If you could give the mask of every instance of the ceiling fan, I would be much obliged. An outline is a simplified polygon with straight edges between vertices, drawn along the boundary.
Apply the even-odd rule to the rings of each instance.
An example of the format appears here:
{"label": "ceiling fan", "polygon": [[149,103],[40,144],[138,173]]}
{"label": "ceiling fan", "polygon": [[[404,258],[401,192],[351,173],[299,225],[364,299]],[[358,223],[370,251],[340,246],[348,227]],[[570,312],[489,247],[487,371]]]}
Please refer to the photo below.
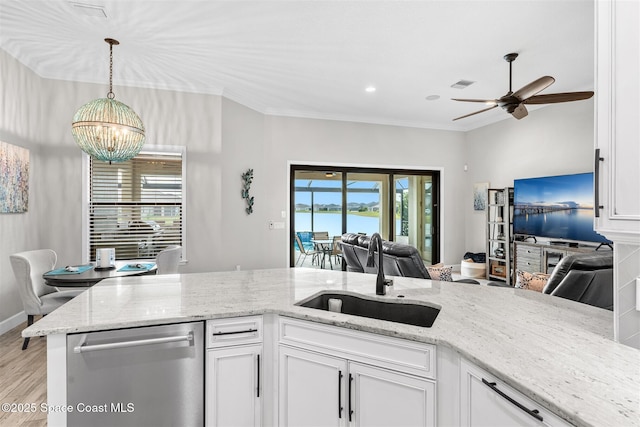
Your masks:
{"label": "ceiling fan", "polygon": [[539,104],[558,103],[589,99],[593,96],[594,92],[590,91],[578,92],[571,92],[539,95],[535,95],[555,82],[555,78],[548,76],[544,76],[526,85],[517,91],[512,93],[512,62],[518,57],[518,53],[509,53],[503,57],[509,64],[509,92],[500,98],[496,99],[451,99],[456,101],[484,103],[491,106],[490,107],[468,114],[453,119],[453,121],[461,119],[490,110],[499,106],[517,119],[522,119],[529,114],[524,104]]}

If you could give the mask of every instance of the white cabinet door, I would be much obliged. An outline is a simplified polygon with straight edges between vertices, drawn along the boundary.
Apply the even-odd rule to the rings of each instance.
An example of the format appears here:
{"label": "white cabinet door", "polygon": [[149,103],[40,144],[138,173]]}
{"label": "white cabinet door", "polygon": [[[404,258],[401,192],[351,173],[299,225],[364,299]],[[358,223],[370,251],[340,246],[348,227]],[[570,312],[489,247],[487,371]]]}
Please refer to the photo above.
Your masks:
{"label": "white cabinet door", "polygon": [[466,361],[461,360],[460,393],[461,425],[465,427],[477,427],[481,426],[492,427],[543,426],[556,426],[569,427],[567,423],[548,411],[540,408],[537,404],[493,377],[485,371]]}
{"label": "white cabinet door", "polygon": [[225,427],[229,426],[246,427],[261,426],[261,395],[260,377],[262,344],[252,345],[236,346],[207,350],[206,393],[206,426]]}
{"label": "white cabinet door", "polygon": [[435,382],[429,380],[384,369],[356,363],[349,363],[349,378],[348,409],[353,425],[361,427],[380,426],[408,427],[435,426]]}
{"label": "white cabinet door", "polygon": [[338,426],[345,426],[347,413],[345,406],[347,366],[346,360],[292,348],[280,345],[279,352],[279,425],[284,426],[296,427],[311,426],[325,427]]}
{"label": "white cabinet door", "polygon": [[[597,176],[599,180],[599,204],[603,207],[600,211],[600,217],[596,219],[596,230],[615,241],[630,239],[630,243],[637,243],[640,236],[640,142],[640,81],[638,77],[640,70],[639,52],[640,48],[640,3],[636,1],[596,1],[596,8],[596,102],[596,147],[602,160],[595,163],[601,168]],[[629,233],[629,237],[621,236],[617,233]]]}

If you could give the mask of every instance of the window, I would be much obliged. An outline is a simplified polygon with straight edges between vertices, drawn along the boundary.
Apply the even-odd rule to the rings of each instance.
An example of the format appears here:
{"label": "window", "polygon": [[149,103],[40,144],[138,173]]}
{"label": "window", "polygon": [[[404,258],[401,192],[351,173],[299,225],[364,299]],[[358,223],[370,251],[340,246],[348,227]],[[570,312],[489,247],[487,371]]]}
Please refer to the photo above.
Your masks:
{"label": "window", "polygon": [[[331,236],[340,236],[346,232],[364,234],[379,233],[383,239],[408,244],[417,248],[426,263],[432,264],[440,258],[438,191],[440,172],[436,170],[420,170],[304,165],[290,165],[290,191],[292,227],[290,266],[295,266],[298,259],[299,249],[295,239],[295,232],[326,232]],[[305,266],[313,265],[311,256]]]}
{"label": "window", "polygon": [[125,162],[109,164],[89,158],[89,184],[88,225],[89,259],[95,261],[96,248],[115,248],[116,259],[153,259],[159,251],[170,245],[183,245],[184,228],[183,185],[183,154],[174,152],[142,152],[134,158]]}

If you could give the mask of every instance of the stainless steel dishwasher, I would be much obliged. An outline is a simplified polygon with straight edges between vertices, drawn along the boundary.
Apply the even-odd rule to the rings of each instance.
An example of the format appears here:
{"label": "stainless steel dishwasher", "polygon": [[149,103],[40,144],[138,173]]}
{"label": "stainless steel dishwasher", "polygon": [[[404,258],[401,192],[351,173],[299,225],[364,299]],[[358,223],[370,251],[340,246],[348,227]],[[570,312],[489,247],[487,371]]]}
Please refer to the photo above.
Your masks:
{"label": "stainless steel dishwasher", "polygon": [[140,426],[204,426],[204,322],[188,323],[68,335],[67,340],[67,403],[74,410],[67,415],[68,426]]}

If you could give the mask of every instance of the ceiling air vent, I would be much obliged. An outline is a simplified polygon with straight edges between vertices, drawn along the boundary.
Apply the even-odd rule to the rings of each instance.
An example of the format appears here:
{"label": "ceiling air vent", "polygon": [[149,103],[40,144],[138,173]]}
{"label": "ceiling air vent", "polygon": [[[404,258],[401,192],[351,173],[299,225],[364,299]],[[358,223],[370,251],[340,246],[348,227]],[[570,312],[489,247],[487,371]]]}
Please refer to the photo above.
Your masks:
{"label": "ceiling air vent", "polygon": [[94,17],[107,18],[105,10],[103,6],[97,5],[86,4],[74,2],[69,2],[75,12],[81,15]]}
{"label": "ceiling air vent", "polygon": [[453,88],[459,89],[463,89],[469,86],[474,83],[476,83],[474,81],[466,80],[461,80],[450,86]]}

